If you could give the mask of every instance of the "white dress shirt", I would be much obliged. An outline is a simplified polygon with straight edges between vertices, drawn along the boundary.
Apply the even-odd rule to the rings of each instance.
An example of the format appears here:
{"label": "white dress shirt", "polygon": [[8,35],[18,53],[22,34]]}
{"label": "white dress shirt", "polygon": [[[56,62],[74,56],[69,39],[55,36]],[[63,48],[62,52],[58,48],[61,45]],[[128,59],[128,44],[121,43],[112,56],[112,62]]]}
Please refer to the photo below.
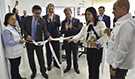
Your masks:
{"label": "white dress shirt", "polygon": [[52,23],[54,16],[54,15],[53,13],[50,17],[49,15],[49,19],[51,20]]}
{"label": "white dress shirt", "polygon": [[103,19],[104,15],[99,15],[98,20],[103,21]]}
{"label": "white dress shirt", "polygon": [[108,43],[109,47],[108,45],[107,61],[110,64],[115,68],[126,69],[130,69],[134,67],[135,65],[135,38],[134,34],[135,30],[135,22],[132,17],[131,14],[128,14],[124,16],[118,19],[118,20],[115,24],[115,26],[112,32],[111,37]]}
{"label": "white dress shirt", "polygon": [[[83,26],[81,30],[77,35],[73,37],[73,41],[74,40],[80,41],[79,40],[83,43],[84,47],[89,48],[87,44],[87,40],[86,39],[87,35],[88,31],[87,33],[89,25],[94,23],[91,23],[86,26]],[[99,21],[96,26],[94,26],[95,31],[97,32],[98,36],[102,37],[104,35],[104,31],[106,28],[105,23],[103,21]],[[88,40],[91,39],[92,35],[93,36],[96,38],[95,34],[91,33],[94,31],[90,31],[90,36],[89,34]],[[102,39],[101,37],[99,40]],[[97,39],[97,41],[98,41],[98,40]],[[101,44],[101,41],[100,42]]]}

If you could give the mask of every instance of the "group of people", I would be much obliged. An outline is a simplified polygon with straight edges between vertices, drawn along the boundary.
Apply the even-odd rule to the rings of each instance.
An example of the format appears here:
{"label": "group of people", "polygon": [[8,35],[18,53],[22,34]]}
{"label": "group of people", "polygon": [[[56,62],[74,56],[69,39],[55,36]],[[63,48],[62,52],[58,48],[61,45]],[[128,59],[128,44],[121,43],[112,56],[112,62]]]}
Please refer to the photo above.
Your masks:
{"label": "group of people", "polygon": [[[5,25],[4,29],[2,33],[2,37],[4,45],[5,51],[5,55],[8,59],[10,63],[11,71],[11,79],[23,79],[19,73],[19,68],[22,52],[23,54],[24,46],[24,42],[27,50],[27,54],[29,62],[29,66],[30,66],[32,72],[31,77],[31,79],[33,79],[36,77],[37,71],[35,62],[34,57],[34,53],[36,53],[40,67],[40,71],[43,77],[47,79],[48,79],[48,75],[45,71],[51,71],[52,67],[52,63],[53,61],[53,65],[57,68],[60,69],[60,68],[56,60],[53,59],[52,52],[50,47],[50,43],[53,47],[55,52],[55,54],[60,64],[60,42],[58,41],[53,41],[52,38],[58,38],[62,35],[64,34],[64,37],[71,37],[65,40],[64,39],[63,48],[65,49],[67,66],[66,65],[66,69],[64,69],[64,73],[66,73],[71,70],[72,64],[72,60],[73,58],[73,63],[74,69],[77,74],[81,74],[80,73],[78,62],[78,50],[79,42],[80,44],[81,42],[85,49],[87,57],[89,75],[89,79],[99,79],[99,67],[102,60],[104,45],[108,46],[107,53],[107,61],[110,66],[111,79],[125,79],[125,77],[129,69],[133,67],[133,61],[135,61],[131,58],[134,56],[134,50],[135,44],[131,42],[135,39],[133,35],[135,26],[134,21],[129,13],[130,5],[128,0],[120,0],[116,1],[113,7],[113,13],[115,17],[116,21],[115,26],[111,33],[110,28],[111,24],[110,17],[104,14],[106,8],[102,6],[98,7],[99,15],[94,7],[90,7],[85,10],[85,14],[86,26],[83,26],[79,19],[73,17],[71,8],[68,7],[64,9],[65,17],[61,24],[60,20],[60,16],[54,13],[55,6],[52,3],[48,4],[46,12],[47,13],[45,16],[41,16],[42,8],[38,5],[34,5],[32,8],[32,14],[34,14],[30,16],[26,16],[26,11],[24,11],[24,16],[20,17],[18,14],[18,10],[15,8],[13,9],[13,13],[7,13],[5,17],[4,25]],[[50,41],[46,43],[47,68],[45,67],[45,63],[43,49],[43,45],[35,45],[32,41],[38,42],[43,41],[46,40]],[[72,59],[72,55],[73,53],[73,57]]]}

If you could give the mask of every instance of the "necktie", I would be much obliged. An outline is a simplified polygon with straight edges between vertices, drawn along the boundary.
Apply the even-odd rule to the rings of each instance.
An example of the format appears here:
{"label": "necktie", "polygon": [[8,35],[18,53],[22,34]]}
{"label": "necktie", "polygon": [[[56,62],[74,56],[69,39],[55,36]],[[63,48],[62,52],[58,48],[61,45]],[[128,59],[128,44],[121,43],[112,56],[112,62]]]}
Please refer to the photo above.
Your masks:
{"label": "necktie", "polygon": [[32,31],[32,36],[34,40],[36,39],[36,35],[37,25],[37,21],[38,20],[34,19]]}

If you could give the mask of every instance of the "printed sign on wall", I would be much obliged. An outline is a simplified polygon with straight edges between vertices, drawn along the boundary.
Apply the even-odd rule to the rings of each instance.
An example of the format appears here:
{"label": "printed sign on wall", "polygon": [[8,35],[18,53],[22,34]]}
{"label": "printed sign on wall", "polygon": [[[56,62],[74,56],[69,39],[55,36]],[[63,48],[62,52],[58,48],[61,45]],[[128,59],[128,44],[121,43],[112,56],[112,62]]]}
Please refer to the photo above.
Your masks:
{"label": "printed sign on wall", "polygon": [[104,3],[114,1],[112,0],[94,0],[95,3]]}

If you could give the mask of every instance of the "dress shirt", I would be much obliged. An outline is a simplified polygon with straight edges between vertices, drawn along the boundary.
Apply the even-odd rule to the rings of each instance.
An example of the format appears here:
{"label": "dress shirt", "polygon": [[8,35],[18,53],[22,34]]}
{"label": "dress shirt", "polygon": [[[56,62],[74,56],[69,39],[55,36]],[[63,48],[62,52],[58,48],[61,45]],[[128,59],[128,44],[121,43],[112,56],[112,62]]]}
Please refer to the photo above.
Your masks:
{"label": "dress shirt", "polygon": [[112,32],[111,37],[108,43],[109,44],[108,49],[107,58],[107,62],[113,66],[115,68],[125,69],[129,69],[134,68],[135,64],[135,38],[134,34],[135,30],[135,22],[132,17],[131,14],[127,14],[123,16],[124,17],[119,18],[115,24],[115,26]]}
{"label": "dress shirt", "polygon": [[66,27],[66,29],[71,29],[72,27],[72,18],[68,19],[67,20],[67,21],[65,25]]}
{"label": "dress shirt", "polygon": [[49,17],[50,22],[52,22],[54,17],[54,14],[53,14],[50,16]]}
{"label": "dress shirt", "polygon": [[98,19],[99,21],[103,21],[103,19],[104,15],[99,15]]}

